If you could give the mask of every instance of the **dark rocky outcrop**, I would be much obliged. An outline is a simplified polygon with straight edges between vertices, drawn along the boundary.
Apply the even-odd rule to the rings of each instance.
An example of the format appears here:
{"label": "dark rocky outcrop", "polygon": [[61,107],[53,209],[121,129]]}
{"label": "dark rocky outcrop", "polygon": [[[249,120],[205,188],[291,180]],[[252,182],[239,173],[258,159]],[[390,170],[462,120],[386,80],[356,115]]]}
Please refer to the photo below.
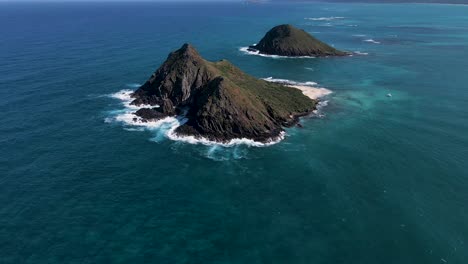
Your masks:
{"label": "dark rocky outcrop", "polygon": [[180,49],[170,54],[167,59],[160,68],[156,70],[147,82],[142,85],[133,95],[136,99],[132,103],[136,105],[143,104],[157,104],[161,105],[163,99],[170,99],[174,105],[181,105],[190,104],[194,94],[211,80],[215,77],[215,72],[210,66],[198,53],[190,44],[184,44]]}
{"label": "dark rocky outcrop", "polygon": [[135,114],[140,117],[144,119],[142,120],[156,120],[161,119],[168,116],[169,115],[164,114],[157,109],[159,108],[142,108],[137,111],[136,112]]}
{"label": "dark rocky outcrop", "polygon": [[179,112],[183,109],[187,109],[186,116],[188,121],[175,130],[178,134],[200,136],[217,141],[226,141],[236,138],[247,138],[265,142],[279,135],[283,130],[283,126],[291,126],[297,123],[298,117],[309,113],[315,109],[316,102],[302,94],[300,90],[279,84],[257,79],[245,73],[227,61],[210,62],[203,59],[191,45],[185,43],[181,49],[171,53],[161,67],[132,95],[134,100],[131,104],[138,105],[147,104],[160,107],[141,109],[135,113],[143,119],[159,119]]}
{"label": "dark rocky outcrop", "polygon": [[315,57],[334,56],[343,56],[349,54],[346,52],[340,51],[317,39],[308,33],[289,24],[277,26],[268,31],[258,44],[249,47],[249,50],[258,51],[263,54],[286,56],[311,56]]}

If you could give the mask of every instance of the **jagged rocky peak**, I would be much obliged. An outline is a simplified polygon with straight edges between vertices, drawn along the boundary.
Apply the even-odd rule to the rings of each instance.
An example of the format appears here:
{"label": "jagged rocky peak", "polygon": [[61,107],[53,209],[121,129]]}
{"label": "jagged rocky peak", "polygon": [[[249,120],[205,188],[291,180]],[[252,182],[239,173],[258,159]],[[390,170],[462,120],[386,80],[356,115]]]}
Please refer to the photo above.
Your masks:
{"label": "jagged rocky peak", "polygon": [[308,33],[289,24],[283,24],[275,27],[268,31],[258,44],[249,47],[250,50],[257,51],[263,54],[286,56],[311,56],[315,57],[332,56],[343,56],[349,53],[341,51],[315,38]]}
{"label": "jagged rocky peak", "polygon": [[152,105],[161,104],[162,99],[168,98],[172,101],[174,105],[185,104],[190,103],[192,99],[192,92],[197,90],[204,85],[207,81],[213,77],[213,70],[208,67],[206,62],[192,45],[188,44],[184,44],[180,49],[170,53],[167,59],[160,68],[156,70],[145,84],[138,89],[134,95],[135,100],[131,103],[135,105],[146,104]]}
{"label": "jagged rocky peak", "polygon": [[155,72],[133,95],[133,105],[151,105],[152,107],[145,106],[135,113],[144,120],[155,120],[179,113],[186,112],[187,122],[176,129],[176,133],[183,135],[192,135],[218,141],[226,141],[236,138],[247,138],[265,142],[279,135],[285,126],[293,125],[297,121],[297,117],[307,114],[315,109],[316,102],[307,97],[299,90],[279,84],[257,79],[243,72],[227,60],[222,60],[215,62],[211,62],[204,60],[192,45],[184,44],[180,49],[170,54],[167,59]]}

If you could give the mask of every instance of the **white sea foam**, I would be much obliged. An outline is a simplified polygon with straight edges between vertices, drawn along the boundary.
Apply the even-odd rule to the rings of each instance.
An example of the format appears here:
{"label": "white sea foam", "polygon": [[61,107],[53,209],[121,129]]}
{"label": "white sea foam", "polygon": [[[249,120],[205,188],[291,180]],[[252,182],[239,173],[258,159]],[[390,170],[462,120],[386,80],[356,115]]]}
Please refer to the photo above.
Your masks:
{"label": "white sea foam", "polygon": [[127,101],[131,100],[131,94],[134,92],[131,90],[125,89],[118,92],[111,94],[110,97],[118,99],[123,101]]}
{"label": "white sea foam", "polygon": [[228,149],[221,146],[215,145],[214,146],[210,146],[205,150],[201,150],[204,155],[210,159],[217,161],[224,161],[234,159],[241,159],[246,157],[248,153],[246,149],[238,146],[233,147]]}
{"label": "white sea foam", "polygon": [[353,54],[358,55],[368,55],[368,53],[359,51],[354,51]]}
{"label": "white sea foam", "polygon": [[161,107],[158,105],[141,105],[137,106],[135,105],[131,105],[131,103],[133,100],[133,98],[131,97],[134,91],[126,89],[120,91],[110,95],[110,97],[120,100],[125,107],[130,109],[137,110],[143,108],[156,108]]}
{"label": "white sea foam", "polygon": [[133,132],[136,131],[140,132],[144,131],[144,128],[138,127],[140,128],[124,128],[124,130]]}
{"label": "white sea foam", "polygon": [[[146,130],[157,131],[157,133],[175,141],[179,141],[191,144],[200,144],[208,146],[235,147],[233,146],[245,145],[255,147],[264,147],[273,145],[283,140],[285,136],[285,132],[281,132],[279,136],[267,142],[259,142],[251,139],[243,138],[239,138],[224,142],[213,141],[203,137],[180,135],[175,132],[178,127],[184,124],[187,120],[184,116],[174,117],[168,117],[158,120],[145,120],[135,114],[135,111],[141,108],[155,107],[156,106],[144,105],[137,106],[129,104],[133,101],[132,94],[132,90],[125,89],[110,95],[110,97],[120,100],[124,107],[124,109],[113,111],[111,117],[105,118],[104,122],[108,123],[119,122],[129,127],[123,128],[129,131],[142,131]],[[315,99],[330,94],[330,90],[324,88],[318,87],[316,82],[298,82],[285,79],[280,79],[269,77],[263,80],[280,83],[302,90],[305,95]],[[323,116],[320,111],[322,107],[326,105],[328,101],[321,101],[314,112],[318,117]]]}
{"label": "white sea foam", "polygon": [[284,139],[285,132],[282,132],[277,138],[273,138],[269,141],[264,143],[245,138],[237,138],[226,142],[222,142],[212,141],[206,138],[202,137],[189,136],[185,135],[180,135],[174,132],[177,127],[172,127],[166,134],[169,138],[173,140],[180,141],[192,144],[201,144],[205,145],[210,146],[216,145],[226,147],[231,147],[239,145],[246,145],[256,147],[264,147],[272,145],[278,143]]}
{"label": "white sea foam", "polygon": [[244,53],[250,55],[254,55],[258,56],[271,58],[278,59],[284,59],[288,58],[293,59],[308,59],[315,58],[317,57],[311,56],[287,56],[273,55],[263,54],[258,51],[259,50],[253,51],[254,50],[249,50],[249,47],[241,47],[239,50]]}
{"label": "white sea foam", "polygon": [[354,34],[351,36],[356,37],[364,37],[367,35],[363,34]]}
{"label": "white sea foam", "polygon": [[174,117],[168,117],[158,120],[145,120],[135,114],[135,111],[141,108],[154,107],[146,105],[139,106],[129,105],[132,100],[131,95],[134,92],[130,90],[122,90],[109,96],[111,97],[120,100],[125,107],[123,110],[113,111],[114,116],[105,118],[104,122],[109,123],[118,122],[130,127],[124,128],[129,131],[139,131],[148,130],[161,132],[168,138],[172,140],[193,144],[201,144],[209,146],[214,146],[231,147],[240,145],[244,145],[256,147],[266,147],[277,143],[284,139],[285,133],[283,132],[277,137],[267,142],[260,142],[245,138],[239,138],[224,142],[213,141],[203,137],[188,136],[182,135],[178,135],[175,131],[178,127],[184,124],[187,120],[184,116]]}
{"label": "white sea foam", "polygon": [[282,83],[280,84],[291,85],[300,85],[309,86],[313,87],[314,86],[318,84],[315,82],[310,81],[306,82],[298,82],[290,80],[284,79],[275,78],[271,77],[266,77],[268,78],[263,78],[263,80],[271,82]]}
{"label": "white sea foam", "polygon": [[330,17],[323,17],[309,18],[305,18],[306,20],[319,21],[329,21],[341,19],[343,19],[346,17],[332,16]]}
{"label": "white sea foam", "polygon": [[115,121],[120,122],[121,122],[128,125],[135,126],[143,127],[147,129],[158,129],[162,127],[164,125],[179,125],[179,121],[176,118],[172,117],[167,117],[159,120],[153,121],[149,120],[145,120],[131,112],[125,112],[125,113],[115,116]]}
{"label": "white sea foam", "polygon": [[[240,51],[248,55],[253,55],[270,58],[277,59],[314,59],[318,57],[310,56],[289,56],[271,55],[263,54],[258,51],[259,50],[252,51],[254,50],[249,50],[249,47],[243,47],[239,48]],[[347,55],[350,56],[352,56],[352,54]],[[329,56],[324,56],[327,57]]]}
{"label": "white sea foam", "polygon": [[325,116],[325,115],[322,110],[322,109],[328,105],[328,101],[327,100],[325,101],[319,101],[319,102],[316,107],[316,111],[315,109],[313,112],[316,116],[321,117],[321,118]]}
{"label": "white sea foam", "polygon": [[362,41],[375,44],[380,44],[382,43],[373,39],[366,39]]}
{"label": "white sea foam", "polygon": [[135,83],[132,83],[125,85],[130,88],[138,88],[142,85],[141,84]]}

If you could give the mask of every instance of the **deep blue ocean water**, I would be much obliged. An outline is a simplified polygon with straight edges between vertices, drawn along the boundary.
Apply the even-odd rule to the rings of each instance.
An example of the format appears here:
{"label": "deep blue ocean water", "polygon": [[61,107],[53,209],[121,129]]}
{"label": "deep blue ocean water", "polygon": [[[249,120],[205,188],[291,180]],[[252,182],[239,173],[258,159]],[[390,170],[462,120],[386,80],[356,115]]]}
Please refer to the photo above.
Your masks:
{"label": "deep blue ocean water", "polygon": [[[468,263],[468,6],[417,4],[271,4],[259,5],[227,4],[87,3],[63,4],[1,3],[0,9],[0,263],[359,263],[363,264],[410,263]],[[242,145],[229,148],[182,143],[167,139],[161,130],[139,130],[118,122],[105,122],[122,109],[122,103],[109,95],[144,82],[172,50],[179,48],[185,42],[190,42],[209,60],[227,59],[254,76],[280,78],[302,82],[313,81],[333,91],[321,116],[302,119],[303,128],[288,128],[285,140],[273,146],[259,148]],[[243,54],[238,48],[257,42],[269,28],[282,23],[293,23],[338,48],[368,54],[342,58],[300,59],[275,59]]]}

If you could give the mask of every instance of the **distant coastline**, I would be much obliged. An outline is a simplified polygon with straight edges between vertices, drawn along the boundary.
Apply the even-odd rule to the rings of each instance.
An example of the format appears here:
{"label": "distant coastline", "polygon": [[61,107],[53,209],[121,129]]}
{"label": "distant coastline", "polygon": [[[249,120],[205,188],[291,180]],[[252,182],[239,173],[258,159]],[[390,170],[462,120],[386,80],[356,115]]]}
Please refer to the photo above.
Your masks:
{"label": "distant coastline", "polygon": [[290,2],[299,3],[339,3],[344,4],[342,3],[353,4],[430,4],[453,5],[468,5],[468,0],[456,1],[458,0],[448,1],[412,1],[408,2],[401,0],[403,1],[390,1],[392,0],[386,1],[385,0],[379,1],[370,0],[368,1],[363,0],[351,1],[339,0],[335,1],[331,0],[322,0],[324,1],[317,0],[313,0],[309,1],[305,0],[295,0],[287,1],[283,0],[279,0],[277,1],[271,1],[269,2],[284,3],[292,3]]}

